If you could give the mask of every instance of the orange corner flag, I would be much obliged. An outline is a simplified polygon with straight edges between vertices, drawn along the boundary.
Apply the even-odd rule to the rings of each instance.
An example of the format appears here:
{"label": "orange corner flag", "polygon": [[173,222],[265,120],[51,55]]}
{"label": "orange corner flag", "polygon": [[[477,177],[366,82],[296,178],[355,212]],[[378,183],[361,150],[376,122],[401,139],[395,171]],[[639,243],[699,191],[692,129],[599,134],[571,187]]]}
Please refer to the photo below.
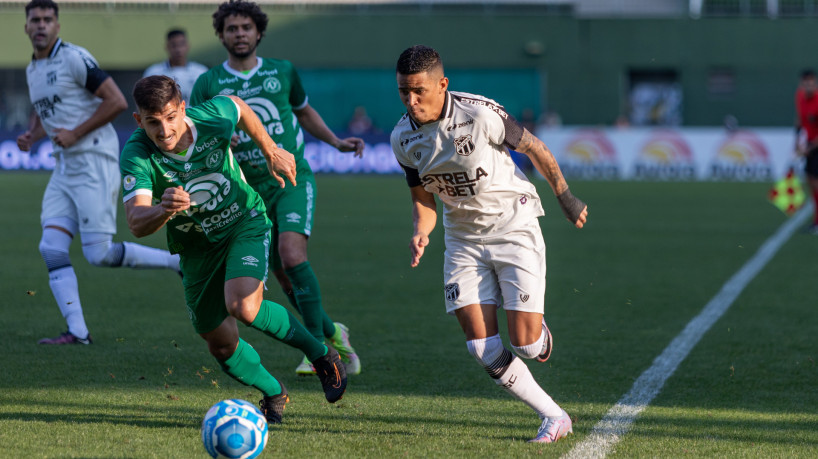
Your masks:
{"label": "orange corner flag", "polygon": [[768,198],[771,203],[789,216],[793,214],[805,204],[805,195],[799,179],[792,168],[791,168],[785,177],[775,183],[768,193]]}

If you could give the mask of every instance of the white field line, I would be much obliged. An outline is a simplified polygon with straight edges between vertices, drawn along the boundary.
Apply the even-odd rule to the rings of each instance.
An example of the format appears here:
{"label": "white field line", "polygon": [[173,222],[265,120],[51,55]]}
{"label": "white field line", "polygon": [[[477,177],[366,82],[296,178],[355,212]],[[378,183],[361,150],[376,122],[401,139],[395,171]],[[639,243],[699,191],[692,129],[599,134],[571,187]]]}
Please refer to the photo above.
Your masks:
{"label": "white field line", "polygon": [[813,212],[811,202],[790,218],[762,245],[758,251],[721,289],[704,308],[664,350],[654,361],[652,365],[636,380],[630,391],[619,400],[598,423],[586,439],[576,445],[563,457],[570,458],[604,458],[622,437],[627,434],[633,421],[657,395],[666,381],[708,330],[725,312],[749,283],[772,258],[779,249]]}

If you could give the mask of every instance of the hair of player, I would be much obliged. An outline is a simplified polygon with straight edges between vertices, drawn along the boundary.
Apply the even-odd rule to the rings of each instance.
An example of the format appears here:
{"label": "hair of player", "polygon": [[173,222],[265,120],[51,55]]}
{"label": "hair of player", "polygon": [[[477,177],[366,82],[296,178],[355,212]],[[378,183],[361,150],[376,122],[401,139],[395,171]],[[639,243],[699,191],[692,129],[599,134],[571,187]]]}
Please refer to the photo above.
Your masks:
{"label": "hair of player", "polygon": [[184,29],[178,28],[173,28],[175,29],[171,29],[167,32],[166,39],[168,41],[175,37],[180,35],[184,37],[186,36],[186,32]]}
{"label": "hair of player", "polygon": [[147,76],[137,81],[134,87],[132,95],[138,109],[147,113],[161,113],[168,103],[174,102],[178,104],[182,102],[182,98],[181,91],[178,84],[174,79],[164,75]]}
{"label": "hair of player", "polygon": [[815,78],[816,76],[816,72],[812,69],[804,69],[801,73],[801,79]]}
{"label": "hair of player", "polygon": [[232,15],[248,17],[252,19],[261,37],[263,37],[269,20],[267,16],[256,3],[250,1],[240,0],[231,0],[220,4],[217,10],[213,14],[213,26],[217,35],[223,33],[225,19]]}
{"label": "hair of player", "polygon": [[443,74],[443,66],[441,57],[435,49],[424,45],[415,45],[403,51],[398,59],[396,67],[396,72],[404,75],[411,75],[426,72],[431,72],[439,69],[440,73]]}
{"label": "hair of player", "polygon": [[51,9],[54,11],[55,17],[59,18],[59,8],[56,2],[52,0],[31,0],[25,7],[26,18],[31,10],[35,8],[46,9]]}

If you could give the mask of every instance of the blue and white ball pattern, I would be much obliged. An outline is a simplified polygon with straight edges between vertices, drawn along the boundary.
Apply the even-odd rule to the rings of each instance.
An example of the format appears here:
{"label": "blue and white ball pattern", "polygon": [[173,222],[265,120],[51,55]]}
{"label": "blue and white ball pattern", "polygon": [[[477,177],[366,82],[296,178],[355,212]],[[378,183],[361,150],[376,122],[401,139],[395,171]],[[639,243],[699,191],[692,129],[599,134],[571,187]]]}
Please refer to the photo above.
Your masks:
{"label": "blue and white ball pattern", "polygon": [[246,401],[238,399],[231,399],[218,402],[210,408],[204,418],[201,431],[203,444],[208,453],[214,458],[221,457],[233,459],[251,459],[257,457],[266,446],[268,438],[268,425],[265,417],[256,406]]}

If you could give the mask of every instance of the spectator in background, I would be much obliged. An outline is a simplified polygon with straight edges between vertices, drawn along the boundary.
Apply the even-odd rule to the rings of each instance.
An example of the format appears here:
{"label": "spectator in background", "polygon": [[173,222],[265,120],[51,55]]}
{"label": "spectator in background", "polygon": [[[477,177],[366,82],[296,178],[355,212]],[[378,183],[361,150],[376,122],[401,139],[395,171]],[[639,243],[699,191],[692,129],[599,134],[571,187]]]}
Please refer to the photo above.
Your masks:
{"label": "spectator in background", "polygon": [[375,129],[372,119],[368,116],[366,108],[363,106],[357,106],[354,110],[353,114],[348,123],[347,128],[348,133],[354,136],[357,136],[374,133]]}
{"label": "spectator in background", "polygon": [[179,85],[181,89],[184,102],[189,105],[191,92],[195,82],[200,75],[209,69],[205,66],[196,62],[188,61],[187,56],[190,50],[190,46],[185,31],[181,29],[172,29],[167,32],[165,49],[168,55],[168,60],[163,62],[157,63],[152,65],[145,70],[143,77],[158,75],[165,75],[174,79]]}
{"label": "spectator in background", "polygon": [[[799,86],[795,95],[795,103],[797,115],[796,134],[796,144],[795,149],[798,155],[805,157],[805,171],[808,183],[815,205],[815,213],[813,221],[807,228],[807,232],[818,235],[818,78],[813,70],[809,69],[802,72]],[[805,137],[800,134],[803,129]]]}

